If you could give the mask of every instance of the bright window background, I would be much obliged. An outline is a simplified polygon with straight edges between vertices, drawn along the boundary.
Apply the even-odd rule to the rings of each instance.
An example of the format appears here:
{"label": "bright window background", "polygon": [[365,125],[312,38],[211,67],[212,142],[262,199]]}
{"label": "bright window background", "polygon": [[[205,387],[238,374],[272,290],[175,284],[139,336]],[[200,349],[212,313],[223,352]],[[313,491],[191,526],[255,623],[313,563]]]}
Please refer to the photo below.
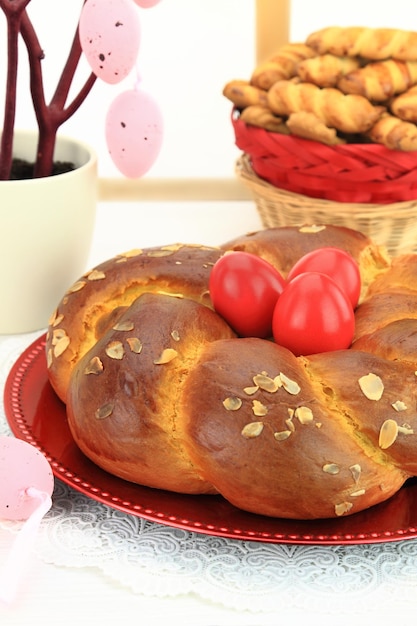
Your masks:
{"label": "bright window background", "polygon": [[398,28],[412,30],[417,30],[417,3],[413,0],[395,0],[395,2],[369,2],[365,0],[349,0],[345,2],[329,2],[325,0],[316,0],[312,2],[308,0],[291,0],[291,13],[290,38],[294,41],[304,39],[309,33],[327,26],[357,26]]}
{"label": "bright window background", "polygon": [[[283,32],[276,17],[277,4],[285,8],[286,0],[163,0],[152,9],[138,9],[142,30],[142,38],[138,66],[143,85],[158,101],[163,111],[165,122],[164,144],[158,160],[146,177],[155,179],[187,178],[234,179],[234,164],[238,155],[230,122],[231,105],[221,94],[224,84],[234,78],[248,79],[256,63],[256,4],[270,5],[275,20],[266,20],[262,26],[272,50],[275,30]],[[326,0],[293,0],[290,4],[291,17],[289,31],[290,41],[302,41],[312,31],[330,25],[387,26],[417,30],[417,5],[415,0],[398,0],[394,3],[379,3],[377,12],[374,4],[359,0],[351,0],[347,3],[330,3]],[[43,62],[45,75],[52,78],[47,84],[47,93],[51,93],[67,53],[83,0],[32,0],[29,9],[46,55]],[[108,155],[103,132],[106,110],[114,97],[135,84],[136,76],[133,72],[123,83],[113,86],[97,83],[85,104],[62,129],[63,133],[76,135],[93,145],[99,153],[99,172],[102,177],[121,178]],[[27,73],[23,71],[19,81],[20,101],[17,120],[17,126],[30,127],[34,125],[26,84]],[[4,19],[0,19],[0,95],[4,89],[5,53]],[[26,66],[25,52],[22,48],[22,71]],[[83,65],[83,76],[89,70]]]}

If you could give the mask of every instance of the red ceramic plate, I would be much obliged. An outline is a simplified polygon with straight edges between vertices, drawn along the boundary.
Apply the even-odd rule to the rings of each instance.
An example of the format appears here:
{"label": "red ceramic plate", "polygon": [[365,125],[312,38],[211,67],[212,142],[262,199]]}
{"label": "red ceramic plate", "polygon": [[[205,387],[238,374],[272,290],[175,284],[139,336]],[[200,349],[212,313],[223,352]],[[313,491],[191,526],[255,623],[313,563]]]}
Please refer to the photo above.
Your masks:
{"label": "red ceramic plate", "polygon": [[410,481],[390,500],[361,513],[334,520],[304,521],[285,520],[259,516],[241,511],[218,496],[195,496],[183,495],[141,487],[117,478],[100,469],[84,456],[74,442],[67,424],[65,408],[53,391],[48,381],[44,350],[46,337],[41,337],[28,347],[12,368],[6,382],[4,397],[6,415],[11,429],[15,436],[31,443],[44,453],[51,465],[55,476],[78,491],[113,508],[170,526],[221,537],[275,543],[312,544],[357,544],[395,541],[417,537],[417,480]]}

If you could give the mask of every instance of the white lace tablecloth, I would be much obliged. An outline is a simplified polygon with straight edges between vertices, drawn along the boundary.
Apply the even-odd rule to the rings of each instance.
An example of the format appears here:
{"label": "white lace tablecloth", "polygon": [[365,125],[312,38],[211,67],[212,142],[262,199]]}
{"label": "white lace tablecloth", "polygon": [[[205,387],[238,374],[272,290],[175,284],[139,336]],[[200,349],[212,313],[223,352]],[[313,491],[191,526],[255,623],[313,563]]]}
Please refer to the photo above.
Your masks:
{"label": "white lace tablecloth", "polygon": [[[381,614],[398,609],[404,614],[417,608],[417,539],[381,544],[328,546],[267,544],[208,536],[162,525],[120,512],[86,497],[56,479],[52,508],[42,522],[35,546],[36,555],[44,562],[71,568],[92,568],[136,594],[163,598],[190,594],[224,607],[256,613],[293,609],[311,612],[325,609],[329,613],[340,614],[341,607],[353,614],[371,613],[377,607]],[[37,334],[0,338],[0,385],[3,389],[9,370],[22,351],[37,337]],[[20,527],[19,523],[0,520],[0,530],[14,537]],[[0,435],[10,434],[2,403],[0,414]]]}

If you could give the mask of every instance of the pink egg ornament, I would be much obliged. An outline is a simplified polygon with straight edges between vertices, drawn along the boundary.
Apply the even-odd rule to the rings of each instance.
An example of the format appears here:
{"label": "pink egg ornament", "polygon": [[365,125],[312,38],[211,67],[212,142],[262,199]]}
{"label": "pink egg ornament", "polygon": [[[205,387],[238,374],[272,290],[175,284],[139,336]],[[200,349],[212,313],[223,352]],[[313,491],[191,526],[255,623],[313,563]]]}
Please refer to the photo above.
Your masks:
{"label": "pink egg ornament", "polygon": [[40,524],[43,518],[53,505],[51,497],[54,486],[54,481],[52,469],[44,455],[29,443],[12,437],[0,436],[0,518],[15,521],[20,520],[24,522],[12,545],[11,549],[6,559],[1,563],[0,574],[0,603],[10,604],[15,601],[21,580],[24,576],[27,562]]}
{"label": "pink egg ornament", "polygon": [[0,518],[11,520],[26,520],[39,508],[39,498],[33,496],[34,491],[37,494],[42,493],[50,497],[54,488],[54,479],[51,467],[45,456],[31,444],[13,437],[0,436]]}
{"label": "pink egg ornament", "polygon": [[153,7],[159,3],[161,1],[159,0],[134,0],[134,1],[139,7],[144,8],[149,8]]}
{"label": "pink egg ornament", "polygon": [[112,160],[121,173],[128,178],[138,178],[144,175],[152,166],[156,160],[161,149],[163,137],[163,118],[159,107],[153,97],[141,89],[133,89],[124,92],[115,98],[109,109],[106,118],[105,131],[107,146]]}
{"label": "pink egg ornament", "polygon": [[140,24],[137,12],[131,0],[87,0],[82,9],[79,24],[79,34],[81,47],[92,70],[98,77],[107,83],[114,84],[123,80],[135,66],[138,54],[140,41]]}

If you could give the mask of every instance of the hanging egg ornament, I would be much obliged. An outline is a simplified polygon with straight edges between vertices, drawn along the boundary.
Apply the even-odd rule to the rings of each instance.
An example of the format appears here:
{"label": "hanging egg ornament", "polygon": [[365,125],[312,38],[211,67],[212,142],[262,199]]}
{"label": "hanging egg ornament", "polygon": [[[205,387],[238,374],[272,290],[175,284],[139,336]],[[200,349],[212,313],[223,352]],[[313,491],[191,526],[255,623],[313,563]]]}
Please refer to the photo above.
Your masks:
{"label": "hanging egg ornament", "polygon": [[82,9],[79,24],[79,34],[81,46],[87,60],[94,74],[106,83],[115,84],[123,80],[135,66],[138,54],[140,41],[140,25],[137,12],[131,0],[87,0]]}
{"label": "hanging egg ornament", "polygon": [[138,178],[144,175],[152,166],[156,160],[161,149],[163,137],[163,118],[159,106],[151,95],[141,89],[132,89],[118,95],[109,108],[106,118],[106,126],[105,130],[107,146],[112,160],[121,173],[128,178]]}
{"label": "hanging egg ornament", "polygon": [[144,8],[150,8],[156,5],[161,1],[159,0],[134,0],[134,1],[139,7]]}
{"label": "hanging egg ornament", "polygon": [[22,440],[6,436],[0,436],[0,518],[11,520],[27,520],[39,506],[39,501],[31,495],[31,489],[44,493],[51,497],[54,486],[54,480],[51,467],[45,456],[31,444]]}
{"label": "hanging egg ornament", "polygon": [[26,564],[31,552],[41,521],[52,506],[52,495],[54,487],[54,481],[52,469],[45,456],[30,443],[13,437],[0,436],[0,518],[15,521],[25,521],[13,543],[9,554],[1,564],[0,579],[0,602],[10,604],[15,601],[19,585],[26,568]]}

